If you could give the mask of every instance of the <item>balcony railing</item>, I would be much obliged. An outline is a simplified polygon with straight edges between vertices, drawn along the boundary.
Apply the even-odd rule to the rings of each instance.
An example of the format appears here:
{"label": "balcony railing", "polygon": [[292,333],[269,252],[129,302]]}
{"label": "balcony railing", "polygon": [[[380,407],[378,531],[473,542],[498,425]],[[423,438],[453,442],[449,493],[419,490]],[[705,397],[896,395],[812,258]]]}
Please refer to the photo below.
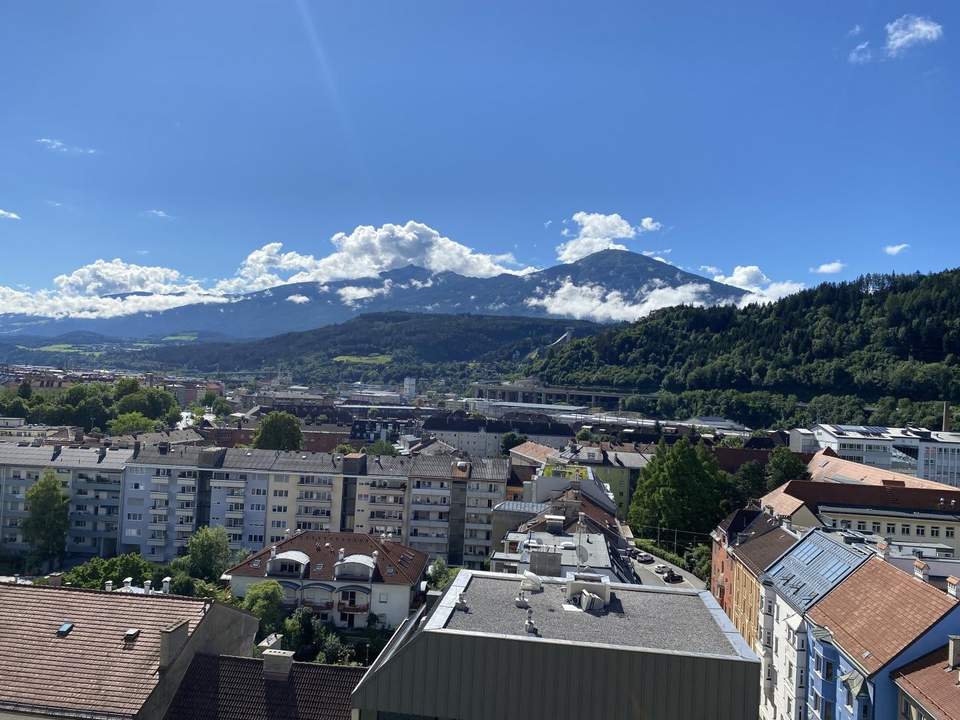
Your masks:
{"label": "balcony railing", "polygon": [[367,613],[369,610],[369,604],[352,604],[345,602],[339,602],[337,606],[339,611],[343,613]]}

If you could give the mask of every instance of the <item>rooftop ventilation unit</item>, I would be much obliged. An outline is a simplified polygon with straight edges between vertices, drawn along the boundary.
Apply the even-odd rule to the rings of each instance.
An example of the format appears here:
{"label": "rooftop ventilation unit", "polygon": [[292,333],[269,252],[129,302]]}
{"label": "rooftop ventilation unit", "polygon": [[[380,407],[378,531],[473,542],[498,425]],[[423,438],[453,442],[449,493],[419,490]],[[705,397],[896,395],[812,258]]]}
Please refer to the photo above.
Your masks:
{"label": "rooftop ventilation unit", "polygon": [[123,637],[124,643],[131,643],[137,639],[140,633],[140,630],[136,628],[131,628],[126,630]]}

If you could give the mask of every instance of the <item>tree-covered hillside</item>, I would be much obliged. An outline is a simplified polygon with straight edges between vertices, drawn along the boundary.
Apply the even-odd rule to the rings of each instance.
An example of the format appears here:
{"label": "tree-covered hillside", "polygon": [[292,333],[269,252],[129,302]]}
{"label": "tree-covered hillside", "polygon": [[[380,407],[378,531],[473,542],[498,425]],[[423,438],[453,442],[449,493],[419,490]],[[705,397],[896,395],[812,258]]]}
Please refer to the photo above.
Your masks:
{"label": "tree-covered hillside", "polygon": [[740,309],[730,306],[706,308],[678,307],[663,310],[630,325],[618,327],[560,348],[533,364],[533,369],[548,383],[616,386],[648,391],[713,389],[762,390],[794,394],[803,399],[822,393],[846,392],[871,400],[890,395],[921,400],[960,399],[960,270],[926,276],[869,275],[849,283],[825,284],[767,305],[754,305]]}
{"label": "tree-covered hillside", "polygon": [[569,328],[579,337],[594,332],[600,327],[591,323],[530,318],[469,315],[436,315],[396,312],[361,315],[346,323],[244,343],[214,343],[155,349],[147,355],[161,366],[183,368],[202,372],[252,370],[282,366],[302,381],[315,382],[368,379],[397,381],[408,375],[424,378],[464,379],[470,368],[480,366],[487,372],[511,372],[529,354],[556,341]]}

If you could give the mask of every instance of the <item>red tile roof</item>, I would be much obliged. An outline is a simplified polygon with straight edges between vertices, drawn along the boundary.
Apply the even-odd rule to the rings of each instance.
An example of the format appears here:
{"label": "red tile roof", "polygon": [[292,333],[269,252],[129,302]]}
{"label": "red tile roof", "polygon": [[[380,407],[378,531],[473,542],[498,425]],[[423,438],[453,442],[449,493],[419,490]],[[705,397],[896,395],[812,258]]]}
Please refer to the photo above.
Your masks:
{"label": "red tile roof", "polygon": [[848,656],[871,674],[882,668],[946,614],[957,606],[958,600],[875,556],[861,565],[812,608],[808,616],[814,623],[831,631],[835,642]]}
{"label": "red tile roof", "polygon": [[893,673],[896,684],[916,701],[936,720],[960,720],[960,685],[958,685],[958,670],[949,668],[947,664],[948,646],[944,646],[922,657]]}
{"label": "red tile roof", "polygon": [[367,668],[294,662],[287,681],[265,680],[263,676],[263,663],[260,659],[197,654],[194,659],[166,715],[167,720],[347,720],[351,718],[351,695]]}
{"label": "red tile roof", "polygon": [[[85,717],[133,717],[157,685],[161,631],[185,619],[189,620],[191,634],[203,616],[204,600],[159,595],[147,596],[63,588],[0,584],[0,710],[18,710],[40,712],[81,714]],[[124,643],[124,633],[133,627],[140,630],[139,636],[130,643]],[[73,624],[72,631],[59,638],[56,629],[68,622]]]}
{"label": "red tile roof", "polygon": [[[429,558],[425,553],[391,540],[384,540],[376,535],[347,532],[306,531],[292,535],[287,539],[276,544],[277,554],[294,550],[305,553],[310,559],[310,565],[304,577],[313,580],[333,580],[339,549],[343,548],[345,556],[359,554],[372,557],[373,551],[378,551],[378,558],[373,580],[384,584],[411,585],[420,582],[429,563]],[[226,572],[230,575],[257,577],[265,577],[271,550],[270,545]]]}
{"label": "red tile roof", "polygon": [[527,441],[510,449],[510,454],[517,454],[534,461],[544,463],[549,459],[559,455],[559,451],[554,448],[550,447],[531,441]]}
{"label": "red tile roof", "polygon": [[870,466],[840,458],[831,451],[821,450],[808,462],[808,471],[813,481],[835,483],[839,482],[881,486],[894,484],[909,488],[923,488],[937,490],[948,490],[956,491],[954,487],[933,481]]}

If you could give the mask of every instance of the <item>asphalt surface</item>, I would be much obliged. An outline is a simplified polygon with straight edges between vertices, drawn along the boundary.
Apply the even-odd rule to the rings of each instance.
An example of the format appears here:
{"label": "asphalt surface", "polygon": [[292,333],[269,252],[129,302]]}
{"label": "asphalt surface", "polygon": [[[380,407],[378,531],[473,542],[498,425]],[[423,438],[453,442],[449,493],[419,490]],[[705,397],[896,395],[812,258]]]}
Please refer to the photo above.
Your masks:
{"label": "asphalt surface", "polygon": [[[685,570],[680,568],[669,562],[648,552],[654,557],[654,561],[647,563],[639,563],[634,559],[630,559],[635,571],[641,580],[641,584],[655,586],[682,587],[691,588],[699,590],[705,589],[705,584],[700,580]],[[665,582],[662,577],[654,572],[654,567],[661,563],[672,569],[684,579],[680,582],[670,583]]]}

